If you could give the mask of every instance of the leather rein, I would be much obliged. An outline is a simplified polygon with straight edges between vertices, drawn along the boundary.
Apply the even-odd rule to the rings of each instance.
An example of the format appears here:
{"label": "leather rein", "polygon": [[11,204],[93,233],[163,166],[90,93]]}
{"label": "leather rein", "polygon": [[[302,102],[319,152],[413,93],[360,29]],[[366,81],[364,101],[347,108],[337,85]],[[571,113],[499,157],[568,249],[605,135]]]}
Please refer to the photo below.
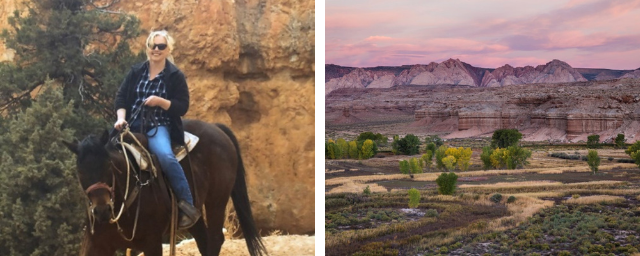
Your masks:
{"label": "leather rein", "polygon": [[[119,210],[117,215],[115,214],[114,209],[115,188],[116,184],[115,173],[112,169],[112,185],[110,186],[103,182],[98,182],[88,187],[85,192],[88,197],[90,193],[96,190],[103,189],[109,190],[110,199],[108,203],[111,210],[111,216],[109,222],[110,224],[116,223],[119,233],[124,240],[131,241],[134,239],[137,227],[137,223],[139,218],[140,204],[141,203],[140,196],[142,187],[149,185],[152,178],[151,174],[149,179],[143,182],[140,179],[140,171],[136,172],[136,169],[130,161],[126,150],[123,143],[125,135],[130,135],[139,146],[143,149],[145,154],[150,158],[150,154],[135,137],[130,131],[129,127],[125,127],[120,134],[120,142],[127,166],[127,178],[125,192],[122,205]],[[123,230],[118,222],[121,217],[124,210],[129,208],[135,199],[138,199],[137,206],[132,233],[130,238],[125,237]],[[88,204],[88,215],[90,223],[90,230],[91,234],[94,234],[95,217],[94,212],[95,207],[89,199]],[[133,175],[136,180],[136,186],[130,191],[129,187],[131,174],[131,169],[135,169]],[[120,173],[124,173],[114,164],[111,160],[112,167]]]}

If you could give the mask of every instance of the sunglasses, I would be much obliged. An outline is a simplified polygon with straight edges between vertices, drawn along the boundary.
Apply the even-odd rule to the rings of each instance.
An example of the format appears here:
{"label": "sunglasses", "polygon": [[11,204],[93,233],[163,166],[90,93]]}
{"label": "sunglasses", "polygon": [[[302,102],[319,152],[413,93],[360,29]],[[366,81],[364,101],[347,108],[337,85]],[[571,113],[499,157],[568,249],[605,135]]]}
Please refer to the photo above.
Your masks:
{"label": "sunglasses", "polygon": [[153,50],[156,48],[158,48],[158,50],[164,50],[166,49],[168,45],[166,44],[153,44],[148,47]]}

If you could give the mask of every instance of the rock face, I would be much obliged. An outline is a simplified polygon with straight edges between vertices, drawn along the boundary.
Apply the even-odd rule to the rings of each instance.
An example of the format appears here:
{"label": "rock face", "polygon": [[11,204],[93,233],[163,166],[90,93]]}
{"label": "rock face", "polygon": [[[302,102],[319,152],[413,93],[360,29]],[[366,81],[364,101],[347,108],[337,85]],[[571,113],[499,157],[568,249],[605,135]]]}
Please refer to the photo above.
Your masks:
{"label": "rock face", "polygon": [[[517,85],[493,88],[485,87],[417,86],[378,89],[340,89],[328,95],[326,99],[326,116],[336,116],[346,108],[351,110],[351,114],[361,119],[363,123],[383,120],[386,111],[392,109],[414,112],[414,121],[404,127],[417,134],[448,134],[445,138],[482,136],[490,136],[495,129],[512,128],[522,131],[525,140],[536,141],[585,141],[588,135],[599,134],[602,141],[611,141],[619,133],[623,133],[629,142],[640,141],[640,79],[626,79],[562,83],[543,83],[532,85]],[[517,69],[507,69],[502,73],[496,72],[496,76],[502,74],[517,77]],[[330,125],[332,120],[328,118]]]}
{"label": "rock face", "polygon": [[[314,134],[315,112],[314,81],[315,1],[271,0],[216,1],[212,0],[189,1],[167,0],[151,0],[146,2],[132,1],[119,1],[112,9],[135,15],[142,21],[141,27],[146,30],[167,29],[177,41],[173,54],[176,64],[186,75],[191,97],[191,105],[186,117],[227,124],[233,129],[240,143],[247,176],[249,195],[258,229],[266,233],[275,229],[294,234],[314,233],[315,205],[314,173],[315,145]],[[0,28],[7,28],[6,19],[20,1],[2,0],[0,7]],[[146,34],[139,38],[136,50],[142,49]],[[6,55],[7,51],[0,44],[0,53]]]}
{"label": "rock face", "polygon": [[[403,85],[463,85],[477,87],[498,87],[512,85],[538,83],[555,83],[588,81],[582,75],[566,63],[559,60],[554,60],[546,64],[535,67],[529,66],[515,68],[507,64],[494,70],[474,67],[457,59],[451,59],[438,63],[433,62],[427,65],[414,65],[396,75],[392,84],[388,84],[390,72],[382,74],[367,68],[359,68],[351,70],[346,67],[342,67],[338,69],[336,65],[326,65],[325,70],[331,74],[326,77],[325,94],[339,88],[372,88],[368,85],[374,84],[378,88],[382,88]],[[353,76],[365,77],[369,80],[354,79]]]}

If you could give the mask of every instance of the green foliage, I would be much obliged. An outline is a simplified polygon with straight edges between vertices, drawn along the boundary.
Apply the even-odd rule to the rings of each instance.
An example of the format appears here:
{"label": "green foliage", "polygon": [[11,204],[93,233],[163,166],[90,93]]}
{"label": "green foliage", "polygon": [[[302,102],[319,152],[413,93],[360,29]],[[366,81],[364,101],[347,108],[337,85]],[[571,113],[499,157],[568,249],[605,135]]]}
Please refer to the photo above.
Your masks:
{"label": "green foliage", "polygon": [[446,170],[448,171],[452,171],[454,168],[456,161],[455,157],[450,155],[448,156],[447,156],[442,159],[442,163],[444,164]]}
{"label": "green foliage", "polygon": [[409,174],[411,170],[409,162],[406,160],[401,160],[399,163],[400,168],[400,172],[403,174]]}
{"label": "green foliage", "polygon": [[573,194],[572,197],[574,199],[580,198],[580,194]]}
{"label": "green foliage", "polygon": [[416,158],[412,158],[409,160],[410,172],[413,174],[422,173],[422,168],[418,159]]}
{"label": "green foliage", "polygon": [[426,153],[422,155],[421,159],[422,159],[426,166],[427,170],[430,170],[431,168],[433,155],[433,151],[427,151]]}
{"label": "green foliage", "polygon": [[348,157],[354,159],[360,159],[358,147],[356,141],[352,141],[348,143]]}
{"label": "green foliage", "polygon": [[409,190],[408,189],[409,201],[409,207],[412,208],[417,208],[420,202],[421,195],[420,194],[418,190],[414,188],[413,188]]}
{"label": "green foliage", "polygon": [[506,168],[507,164],[506,165],[509,156],[507,150],[503,148],[496,148],[492,153],[490,156],[490,160],[493,167],[497,169],[499,169]]}
{"label": "green foliage", "polygon": [[519,146],[511,146],[507,148],[508,154],[507,163],[507,167],[508,169],[512,169],[521,168],[530,163],[526,160],[531,157],[532,153],[531,151],[523,148]]}
{"label": "green foliage", "polygon": [[136,39],[141,33],[139,28],[140,22],[135,16],[123,13],[118,15],[111,14],[108,10],[101,10],[87,6],[88,1],[80,0],[41,0],[29,2],[24,12],[15,12],[9,19],[10,28],[3,30],[0,36],[4,41],[7,48],[15,50],[14,63],[0,63],[0,75],[3,83],[0,87],[0,108],[8,110],[11,114],[30,105],[35,95],[34,91],[48,79],[55,80],[63,89],[64,102],[74,101],[75,114],[84,113],[88,116],[100,116],[104,119],[115,120],[115,112],[113,108],[113,102],[117,89],[132,64],[146,59],[142,52],[136,55],[131,53],[129,43]]}
{"label": "green foliage", "polygon": [[624,148],[626,140],[624,134],[617,134],[617,136],[614,141],[616,148]]}
{"label": "green foliage", "polygon": [[370,195],[371,193],[371,191],[369,185],[367,185],[367,187],[363,190],[363,194],[366,195]]}
{"label": "green foliage", "polygon": [[587,162],[590,168],[593,172],[595,174],[598,170],[599,165],[601,160],[596,150],[589,150],[588,153],[587,158]]}
{"label": "green foliage", "polygon": [[522,134],[516,129],[500,129],[495,131],[494,132],[492,137],[491,146],[493,148],[506,148],[510,146],[516,146],[522,137]]}
{"label": "green foliage", "polygon": [[362,141],[371,140],[377,144],[386,144],[388,139],[386,137],[379,133],[374,134],[373,132],[362,132],[356,139],[356,141]]}
{"label": "green foliage", "polygon": [[394,135],[392,141],[392,152],[395,156],[396,155],[400,154],[399,149],[399,140],[400,140],[398,135]]}
{"label": "green foliage", "polygon": [[439,176],[436,180],[436,184],[438,185],[438,191],[440,194],[447,195],[452,195],[455,191],[458,177],[455,173],[451,172],[447,173],[447,172],[440,174]]}
{"label": "green foliage", "polygon": [[73,122],[73,102],[64,103],[62,89],[52,89],[50,83],[46,81],[44,90],[31,107],[17,113],[2,123],[2,130],[11,131],[0,134],[0,148],[2,153],[0,164],[0,255],[77,255],[81,239],[82,227],[85,218],[83,195],[75,175],[75,156],[60,141],[72,141],[74,130],[65,124]]}
{"label": "green foliage", "polygon": [[635,143],[628,147],[625,151],[635,162],[637,166],[638,165],[640,168],[640,141],[636,141]]}
{"label": "green foliage", "polygon": [[425,216],[428,217],[438,217],[439,214],[438,213],[436,209],[429,209],[425,212]]}
{"label": "green foliage", "polygon": [[600,140],[600,136],[598,135],[591,135],[587,137],[587,148],[595,149],[600,147],[600,143],[599,145]]}
{"label": "green foliage", "polygon": [[495,194],[490,197],[490,200],[495,203],[499,203],[502,199],[502,195],[498,193]]}
{"label": "green foliage", "polygon": [[368,159],[374,156],[374,146],[375,144],[372,140],[366,139],[363,144],[361,153],[362,159]]}
{"label": "green foliage", "polygon": [[328,159],[341,159],[342,157],[342,153],[341,149],[337,144],[332,141],[327,141],[329,142],[325,142],[325,157]]}
{"label": "green foliage", "polygon": [[471,148],[457,147],[459,148],[448,148],[445,152],[445,154],[449,156],[453,156],[455,158],[455,162],[460,170],[464,171],[468,170],[468,168],[470,164],[470,160],[472,153],[472,152]]}
{"label": "green foliage", "polygon": [[425,143],[428,145],[432,143],[434,144],[433,148],[429,148],[428,146],[427,150],[434,150],[435,152],[435,148],[439,147],[443,145],[443,140],[437,135],[430,135],[432,136],[427,136],[425,139]]}
{"label": "green foliage", "polygon": [[342,153],[342,155],[340,158],[340,159],[349,157],[348,156],[349,146],[345,139],[341,138],[339,138],[335,142],[339,149]]}
{"label": "green foliage", "polygon": [[432,153],[432,158],[433,156],[433,152],[435,152],[437,147],[435,146],[437,145],[432,142],[428,143],[427,144],[425,150],[426,151],[431,151]]}
{"label": "green foliage", "polygon": [[447,146],[443,145],[442,145],[435,151],[436,165],[437,168],[440,169],[444,169],[445,166],[442,160],[446,155],[446,151],[448,148]]}
{"label": "green foliage", "polygon": [[404,138],[396,140],[394,136],[394,141],[392,145],[393,148],[397,150],[398,153],[408,155],[414,155],[419,153],[419,146],[420,142],[417,136],[416,136],[412,134],[407,134]]}
{"label": "green foliage", "polygon": [[515,202],[516,198],[516,197],[512,195],[513,196],[509,196],[507,200],[507,204],[508,202],[509,204]]}
{"label": "green foliage", "polygon": [[490,146],[486,146],[482,148],[482,153],[480,157],[483,164],[483,169],[486,170],[490,169],[492,166],[491,160],[491,156],[493,152],[493,150]]}

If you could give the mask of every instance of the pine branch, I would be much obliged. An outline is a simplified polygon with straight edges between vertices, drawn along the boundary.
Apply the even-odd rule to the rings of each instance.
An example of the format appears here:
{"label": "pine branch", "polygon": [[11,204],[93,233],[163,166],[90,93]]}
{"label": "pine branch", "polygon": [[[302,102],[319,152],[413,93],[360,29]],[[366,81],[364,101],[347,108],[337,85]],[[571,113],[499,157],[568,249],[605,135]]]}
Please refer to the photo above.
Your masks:
{"label": "pine branch", "polygon": [[33,92],[36,88],[44,83],[44,81],[38,81],[29,86],[27,90],[21,94],[15,97],[10,97],[6,102],[0,103],[0,111],[3,112],[16,103],[25,98]]}

